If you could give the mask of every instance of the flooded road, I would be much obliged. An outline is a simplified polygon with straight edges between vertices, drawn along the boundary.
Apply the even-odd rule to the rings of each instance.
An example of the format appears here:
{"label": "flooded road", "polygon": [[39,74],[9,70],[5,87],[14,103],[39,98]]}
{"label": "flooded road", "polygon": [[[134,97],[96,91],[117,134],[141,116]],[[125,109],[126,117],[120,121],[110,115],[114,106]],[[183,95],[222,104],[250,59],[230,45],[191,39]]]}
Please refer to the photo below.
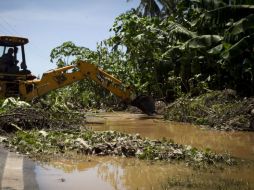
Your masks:
{"label": "flooded road", "polygon": [[186,144],[195,147],[203,149],[209,148],[218,153],[229,153],[233,156],[240,157],[240,158],[254,160],[254,132],[229,132],[212,130],[188,124],[173,122],[165,121],[158,116],[156,117],[148,117],[142,114],[118,113],[108,113],[98,115],[105,119],[100,121],[105,123],[103,124],[92,124],[88,125],[93,129],[98,131],[101,130],[105,131],[106,130],[118,131],[126,133],[133,133],[131,134],[139,133],[143,137],[147,137],[153,139],[163,139],[161,138],[171,139],[175,142],[181,144]]}
{"label": "flooded road", "polygon": [[40,189],[81,189],[81,187],[84,189],[102,190],[135,189],[158,189],[161,183],[168,179],[168,174],[183,173],[190,173],[189,168],[185,168],[186,171],[181,171],[176,165],[152,164],[135,159],[131,159],[112,157],[90,157],[91,160],[86,162],[83,160],[70,162],[70,161],[62,159],[51,162],[51,166],[40,168],[36,171],[39,181]]}
{"label": "flooded road", "polygon": [[197,169],[187,166],[183,162],[179,163],[150,162],[133,159],[110,157],[97,157],[77,156],[73,159],[55,158],[49,164],[39,165],[35,169],[37,181],[40,189],[92,189],[105,190],[160,189],[254,189],[254,133],[240,132],[223,132],[205,129],[187,124],[183,124],[163,121],[163,119],[157,117],[151,118],[141,114],[118,113],[113,113],[99,114],[98,117],[92,116],[88,117],[89,124],[87,125],[94,130],[111,130],[120,131],[126,133],[138,133],[142,136],[154,139],[159,139],[164,138],[171,139],[178,143],[191,145],[200,148],[209,148],[221,153],[227,152],[236,157],[248,160],[238,166],[226,167],[222,169],[210,169],[212,170]]}

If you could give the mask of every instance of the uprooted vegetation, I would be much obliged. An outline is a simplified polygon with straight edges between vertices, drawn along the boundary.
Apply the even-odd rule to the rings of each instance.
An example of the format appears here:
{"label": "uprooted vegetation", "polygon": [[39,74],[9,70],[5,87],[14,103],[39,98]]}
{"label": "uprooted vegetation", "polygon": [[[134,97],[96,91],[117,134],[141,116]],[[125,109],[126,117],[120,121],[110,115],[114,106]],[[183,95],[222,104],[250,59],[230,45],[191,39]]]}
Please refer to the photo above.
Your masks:
{"label": "uprooted vegetation", "polygon": [[95,132],[87,129],[84,122],[80,122],[85,119],[81,114],[74,117],[71,112],[65,114],[47,110],[37,107],[32,107],[28,105],[15,108],[10,107],[0,115],[0,126],[1,136],[0,141],[4,143],[8,147],[18,152],[29,155],[33,158],[43,159],[41,155],[48,156],[58,154],[63,154],[71,152],[76,152],[82,154],[103,156],[107,155],[114,156],[134,157],[147,160],[164,160],[169,161],[178,160],[193,164],[209,164],[213,165],[217,163],[221,163],[232,164],[234,161],[227,155],[219,155],[207,150],[202,151],[187,145],[180,145],[168,140],[152,140],[141,138],[138,134],[136,135],[125,134],[113,131]]}
{"label": "uprooted vegetation", "polygon": [[69,130],[61,131],[53,130],[55,131],[43,130],[17,131],[15,135],[10,138],[5,140],[5,143],[8,147],[13,148],[17,151],[35,157],[43,155],[49,155],[67,153],[72,151],[87,155],[94,155],[103,156],[107,155],[114,156],[135,157],[140,159],[151,160],[162,160],[171,161],[175,160],[184,161],[189,164],[203,164],[214,165],[218,163],[234,164],[234,160],[227,155],[219,155],[214,153],[209,150],[202,151],[190,146],[182,145],[177,144],[171,141],[163,140],[150,140],[141,138],[138,134],[136,135],[125,134],[118,132],[111,131],[97,132],[82,129],[84,130]]}
{"label": "uprooted vegetation", "polygon": [[182,97],[177,100],[173,103],[168,106],[165,114],[165,118],[169,120],[184,122],[189,122],[200,125],[205,125],[215,129],[224,130],[235,130],[254,131],[254,98],[241,98],[237,96],[235,91],[231,90],[225,90],[223,91],[215,91],[207,93],[197,97],[192,98],[186,97]]}
{"label": "uprooted vegetation", "polygon": [[12,131],[21,130],[43,129],[54,129],[57,125],[57,128],[62,129],[76,128],[78,123],[80,124],[82,118],[84,117],[71,115],[70,113],[51,113],[48,111],[38,108],[15,108],[13,109],[12,109],[7,112],[0,115],[0,132],[5,133],[14,132]]}
{"label": "uprooted vegetation", "polygon": [[12,98],[8,98],[3,102],[1,107],[0,122],[0,134],[8,135],[8,134],[16,131],[17,130],[45,129],[53,129],[57,127],[58,130],[65,129],[76,128],[85,121],[83,113],[67,110],[56,109],[52,106],[50,107],[44,108],[38,103],[32,107],[31,105],[25,102]]}

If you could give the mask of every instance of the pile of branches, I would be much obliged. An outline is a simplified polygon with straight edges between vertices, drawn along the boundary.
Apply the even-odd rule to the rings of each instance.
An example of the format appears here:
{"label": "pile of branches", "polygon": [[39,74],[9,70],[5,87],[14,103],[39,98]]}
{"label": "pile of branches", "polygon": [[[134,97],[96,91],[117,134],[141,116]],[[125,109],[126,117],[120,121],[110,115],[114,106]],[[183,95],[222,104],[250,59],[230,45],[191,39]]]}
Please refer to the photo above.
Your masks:
{"label": "pile of branches", "polygon": [[223,91],[216,91],[210,92],[194,98],[186,97],[179,98],[178,100],[168,106],[164,115],[166,119],[176,121],[184,122],[188,122],[200,125],[205,125],[215,129],[222,130],[229,130],[250,131],[254,131],[254,97],[246,98],[241,98],[237,96],[235,91],[227,89]]}
{"label": "pile of branches", "polygon": [[84,120],[84,118],[79,115],[74,118],[70,116],[72,114],[68,113],[61,113],[61,114],[53,112],[52,111],[43,109],[30,107],[26,108],[19,107],[21,108],[15,108],[1,114],[0,115],[0,133],[10,133],[19,130],[43,129],[60,129],[58,130],[69,128],[77,128]]}

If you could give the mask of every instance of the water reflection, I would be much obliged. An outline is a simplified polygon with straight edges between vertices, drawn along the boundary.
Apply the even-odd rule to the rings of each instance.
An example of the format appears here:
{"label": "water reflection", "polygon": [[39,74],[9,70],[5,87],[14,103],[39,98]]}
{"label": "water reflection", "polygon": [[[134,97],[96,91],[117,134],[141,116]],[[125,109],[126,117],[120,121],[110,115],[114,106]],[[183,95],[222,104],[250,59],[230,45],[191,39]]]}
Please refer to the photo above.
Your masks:
{"label": "water reflection", "polygon": [[[135,159],[131,159],[111,157],[92,157],[90,161],[75,161],[70,162],[69,160],[61,159],[52,160],[47,166],[37,166],[36,170],[39,183],[41,189],[50,189],[52,186],[63,189],[68,189],[72,183],[72,189],[80,189],[81,187],[84,189],[96,189],[129,190],[138,189],[142,190],[153,189],[159,189],[161,185],[170,175],[178,173],[179,175],[183,175],[180,173],[190,174],[190,168],[186,167],[180,167],[174,164],[153,164],[150,162],[146,162]],[[82,177],[81,181],[74,183],[73,179],[78,179]],[[47,177],[43,179],[44,172],[48,173]],[[59,179],[65,179],[65,182],[61,182]],[[54,185],[58,182],[58,186]],[[61,185],[64,183],[64,186]]]}
{"label": "water reflection", "polygon": [[222,187],[222,189],[232,189],[236,188],[245,189],[250,189],[254,187],[253,165],[241,167],[240,171],[238,166],[236,167],[227,167],[222,170],[218,169],[202,170],[189,167],[182,163],[163,163],[142,161],[135,159],[131,159],[112,157],[90,157],[88,160],[86,156],[84,159],[80,158],[80,160],[69,160],[58,158],[49,163],[45,166],[36,166],[37,180],[39,183],[40,189],[63,189],[77,189],[124,190],[129,190],[138,189],[142,190],[153,189],[168,189],[165,187],[174,187],[182,189],[184,186],[188,186],[188,189],[205,189],[214,189],[214,187]]}

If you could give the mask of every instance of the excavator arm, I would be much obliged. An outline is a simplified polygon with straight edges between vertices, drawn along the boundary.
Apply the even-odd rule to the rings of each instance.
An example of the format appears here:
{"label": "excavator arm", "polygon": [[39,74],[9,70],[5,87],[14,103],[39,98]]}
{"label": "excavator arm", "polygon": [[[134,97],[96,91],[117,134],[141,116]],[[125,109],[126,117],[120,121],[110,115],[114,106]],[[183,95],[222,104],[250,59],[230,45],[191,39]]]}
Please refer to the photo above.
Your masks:
{"label": "excavator arm", "polygon": [[43,74],[42,78],[38,81],[37,79],[33,80],[20,81],[19,90],[20,96],[22,100],[30,101],[35,98],[39,97],[53,90],[69,85],[73,83],[87,78],[92,80],[96,82],[104,88],[108,90],[117,96],[126,103],[137,107],[147,114],[150,115],[155,113],[155,109],[154,102],[152,98],[148,96],[136,96],[136,93],[129,87],[125,87],[121,81],[110,75],[101,69],[94,65],[90,63],[83,61],[77,61],[76,65],[67,66],[57,69],[51,70]]}

